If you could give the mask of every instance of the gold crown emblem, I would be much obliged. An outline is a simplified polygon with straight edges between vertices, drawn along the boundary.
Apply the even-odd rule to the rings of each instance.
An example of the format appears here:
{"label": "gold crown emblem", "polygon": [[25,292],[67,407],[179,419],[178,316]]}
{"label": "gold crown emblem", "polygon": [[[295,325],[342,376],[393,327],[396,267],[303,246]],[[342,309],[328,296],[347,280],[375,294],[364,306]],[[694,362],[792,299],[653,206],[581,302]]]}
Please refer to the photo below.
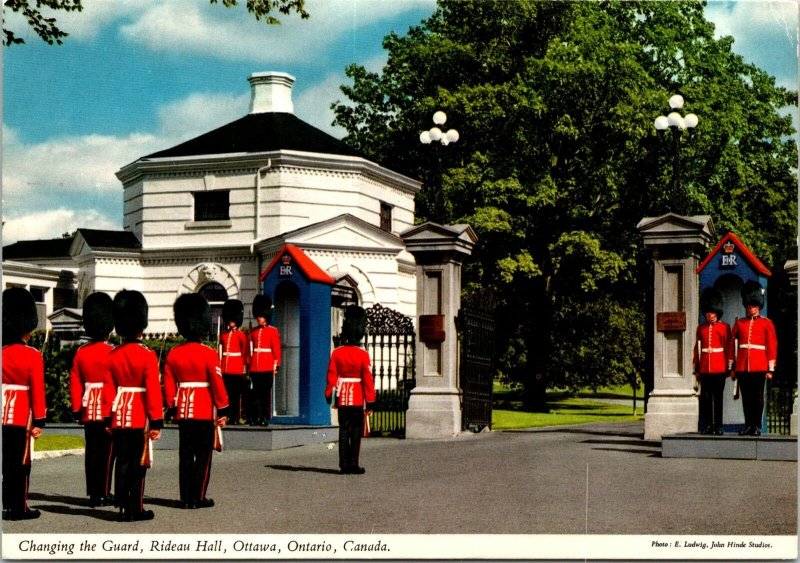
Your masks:
{"label": "gold crown emblem", "polygon": [[723,244],[723,249],[725,253],[729,254],[733,252],[735,248],[735,246],[732,242],[728,241],[724,246]]}
{"label": "gold crown emblem", "polygon": [[291,256],[288,254],[284,254],[281,260],[284,265],[289,265],[291,262]]}

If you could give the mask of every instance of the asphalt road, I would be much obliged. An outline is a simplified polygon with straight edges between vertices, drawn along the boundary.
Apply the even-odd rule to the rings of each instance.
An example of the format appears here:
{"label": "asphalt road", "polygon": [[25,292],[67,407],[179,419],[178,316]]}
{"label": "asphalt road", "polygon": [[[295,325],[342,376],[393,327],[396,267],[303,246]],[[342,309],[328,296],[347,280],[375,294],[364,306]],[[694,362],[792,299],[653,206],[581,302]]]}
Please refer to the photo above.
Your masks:
{"label": "asphalt road", "polygon": [[119,523],[113,508],[90,508],[84,496],[83,456],[70,456],[34,461],[28,504],[43,511],[40,520],[2,523],[4,533],[164,533],[271,534],[275,533],[480,534],[762,534],[793,535],[797,533],[797,462],[660,458],[660,443],[642,440],[642,423],[617,423],[520,431],[467,434],[448,440],[365,439],[360,460],[367,470],[365,475],[338,475],[336,445],[314,445],[275,451],[226,451],[214,457],[209,493],[217,505],[211,509],[185,510],[178,509],[177,451],[156,451],[155,466],[148,471],[144,504],[157,514],[152,522]]}

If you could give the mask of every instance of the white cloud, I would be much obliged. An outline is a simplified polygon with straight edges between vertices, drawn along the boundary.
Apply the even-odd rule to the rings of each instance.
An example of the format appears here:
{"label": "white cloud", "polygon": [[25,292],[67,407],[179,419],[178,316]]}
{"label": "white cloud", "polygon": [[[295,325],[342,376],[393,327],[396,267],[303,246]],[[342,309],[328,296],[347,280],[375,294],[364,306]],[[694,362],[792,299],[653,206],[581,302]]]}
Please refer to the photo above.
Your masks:
{"label": "white cloud", "polygon": [[96,210],[77,210],[61,208],[28,214],[23,217],[8,219],[4,220],[2,236],[4,246],[20,240],[29,240],[57,238],[66,232],[71,232],[81,227],[86,228],[117,230],[121,228],[121,217],[113,221]]}
{"label": "white cloud", "polygon": [[213,56],[229,60],[291,63],[309,60],[310,52],[320,52],[343,36],[354,34],[359,27],[396,16],[412,10],[428,9],[432,12],[435,6],[434,0],[310,0],[305,6],[311,17],[305,21],[295,14],[287,15],[277,14],[281,20],[281,25],[272,26],[260,21],[244,9],[243,2],[238,7],[226,9],[221,6],[195,0],[172,0],[168,3],[150,4],[138,13],[135,19],[120,27],[120,34],[129,41],[157,52],[164,52]]}
{"label": "white cloud", "polygon": [[733,50],[744,57],[747,62],[753,63],[776,77],[777,84],[794,90],[798,89],[797,76],[798,11],[797,0],[760,0],[756,1],[709,2],[705,11],[706,17],[715,24],[715,33],[716,37],[727,36],[734,37]]}
{"label": "white cloud", "polygon": [[334,113],[330,106],[335,101],[346,101],[344,94],[338,89],[345,79],[344,75],[330,74],[321,81],[308,88],[301,90],[293,101],[295,113],[298,117],[320,129],[338,138],[342,138],[346,133],[343,128],[333,126]]}
{"label": "white cloud", "polygon": [[192,138],[226,124],[245,115],[248,110],[250,96],[249,92],[238,96],[227,94],[201,93],[195,93],[183,99],[172,102],[161,107],[158,111],[160,126],[159,137],[163,138],[164,148],[168,148],[166,143],[178,143]]}

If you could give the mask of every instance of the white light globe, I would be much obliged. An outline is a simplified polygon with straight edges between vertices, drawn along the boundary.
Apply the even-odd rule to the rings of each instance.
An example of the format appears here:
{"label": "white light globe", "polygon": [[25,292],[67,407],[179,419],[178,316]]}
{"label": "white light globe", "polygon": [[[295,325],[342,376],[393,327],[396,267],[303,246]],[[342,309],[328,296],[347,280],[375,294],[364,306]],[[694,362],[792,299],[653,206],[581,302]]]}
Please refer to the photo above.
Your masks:
{"label": "white light globe", "polygon": [[447,118],[445,113],[442,111],[438,111],[434,113],[433,118],[433,122],[437,125],[441,125],[445,123]]}
{"label": "white light globe", "polygon": [[669,104],[672,109],[681,109],[684,104],[684,98],[680,95],[676,94],[669,98]]}
{"label": "white light globe", "polygon": [[443,135],[440,141],[442,145],[446,146],[449,145],[450,142],[447,136],[448,135]]}
{"label": "white light globe", "polygon": [[678,127],[683,119],[679,113],[675,112],[671,112],[667,117],[668,125],[671,126]]}
{"label": "white light globe", "polygon": [[686,127],[691,128],[693,128],[697,126],[699,119],[696,114],[689,114],[685,116],[684,120]]}
{"label": "white light globe", "polygon": [[443,134],[441,130],[437,127],[434,127],[429,130],[429,135],[431,140],[434,141],[440,141],[441,139]]}
{"label": "white light globe", "polygon": [[448,140],[450,142],[454,143],[458,141],[460,137],[458,131],[454,129],[449,129],[451,130],[448,130],[445,136]]}
{"label": "white light globe", "polygon": [[422,144],[430,144],[432,140],[431,139],[429,131],[424,131],[419,135],[419,139]]}
{"label": "white light globe", "polygon": [[666,116],[661,115],[656,118],[654,122],[654,125],[657,130],[666,130],[669,126],[668,120]]}

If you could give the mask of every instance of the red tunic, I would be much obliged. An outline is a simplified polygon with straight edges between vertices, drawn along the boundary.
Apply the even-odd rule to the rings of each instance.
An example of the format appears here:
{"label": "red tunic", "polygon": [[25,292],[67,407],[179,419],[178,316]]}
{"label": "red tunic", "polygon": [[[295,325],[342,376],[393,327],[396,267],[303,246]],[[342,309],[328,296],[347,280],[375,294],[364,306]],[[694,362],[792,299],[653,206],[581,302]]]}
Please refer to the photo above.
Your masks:
{"label": "red tunic", "polygon": [[110,343],[102,341],[84,344],[76,352],[70,373],[70,392],[73,412],[82,411],[82,422],[102,421],[111,415],[111,408],[115,395],[115,388],[110,376],[108,365],[111,351],[115,348]]}
{"label": "red tunic", "polygon": [[246,366],[250,363],[250,348],[247,335],[238,328],[227,331],[221,334],[219,347],[221,367],[222,373],[226,375],[244,375]]}
{"label": "red tunic", "polygon": [[729,368],[734,369],[738,372],[774,372],[777,358],[777,338],[774,325],[770,319],[759,316],[748,318],[738,319],[733,327],[729,347]]}
{"label": "red tunic", "polygon": [[335,387],[337,391],[337,406],[341,407],[354,406],[361,406],[367,403],[375,402],[375,393],[374,382],[370,367],[370,359],[368,354],[364,349],[357,346],[344,345],[337,348],[333,351],[329,363],[325,393],[326,398],[330,398]]}
{"label": "red tunic", "polygon": [[250,372],[273,372],[276,366],[281,364],[281,353],[280,336],[277,328],[268,325],[264,327],[258,327],[251,331],[249,335],[251,347],[249,368]]}
{"label": "red tunic", "polygon": [[129,429],[144,428],[149,417],[151,429],[160,429],[163,425],[162,401],[157,356],[154,352],[139,342],[126,342],[114,349],[109,356],[109,370],[116,394],[112,408],[112,428]]}
{"label": "red tunic", "polygon": [[167,356],[164,373],[164,386],[168,408],[177,407],[176,419],[214,420],[214,408],[223,409],[228,408],[228,396],[221,377],[219,359],[213,349],[197,342],[187,342],[172,349]]}
{"label": "red tunic", "polygon": [[710,373],[725,373],[728,369],[728,344],[730,340],[731,329],[726,323],[719,321],[711,323],[706,322],[698,326],[696,332],[696,343],[693,354],[693,364],[695,368],[695,373],[701,374]]}
{"label": "red tunic", "polygon": [[2,346],[2,382],[3,398],[2,425],[27,427],[31,414],[33,421],[33,426],[41,427],[45,425],[46,419],[46,402],[44,376],[44,364],[40,351],[21,342]]}

